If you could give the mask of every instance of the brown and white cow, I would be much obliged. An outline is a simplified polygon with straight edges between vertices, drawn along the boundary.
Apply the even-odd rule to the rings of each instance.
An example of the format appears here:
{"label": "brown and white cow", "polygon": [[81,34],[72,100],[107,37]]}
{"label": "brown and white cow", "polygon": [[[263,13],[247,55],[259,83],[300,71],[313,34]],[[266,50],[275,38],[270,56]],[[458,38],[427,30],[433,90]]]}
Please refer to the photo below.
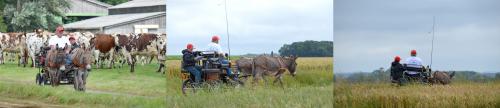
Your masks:
{"label": "brown and white cow", "polygon": [[[15,58],[19,58],[18,66],[20,66],[22,63],[24,67],[25,66],[26,66],[28,55],[26,45],[26,38],[24,33],[2,33],[0,37],[0,43],[2,43],[2,52],[6,53],[6,58],[10,59],[7,61],[15,61]],[[2,62],[4,62],[3,59]]]}
{"label": "brown and white cow", "polygon": [[94,50],[94,53],[95,63],[97,67],[98,68],[102,67],[99,65],[103,65],[105,60],[109,61],[108,66],[109,68],[113,68],[113,65],[114,59],[113,59],[115,51],[115,48],[117,44],[116,42],[117,42],[116,36],[115,36],[108,34],[96,34],[95,37],[90,40],[90,45],[93,46]]}
{"label": "brown and white cow", "polygon": [[27,36],[26,43],[28,51],[29,57],[31,57],[32,65],[30,66],[35,67],[35,63],[36,55],[40,53],[42,49],[41,48],[45,46],[47,46],[47,44],[50,33],[44,31],[40,29],[38,29],[33,33],[27,33],[26,36]]}
{"label": "brown and white cow", "polygon": [[131,68],[130,72],[134,72],[135,66],[138,59],[142,58],[141,56],[151,57],[155,57],[159,58],[160,62],[164,57],[166,48],[165,46],[166,42],[166,34],[156,34],[145,33],[141,34],[136,34],[120,35],[116,35],[117,41],[119,47],[119,52],[122,53],[131,67]]}

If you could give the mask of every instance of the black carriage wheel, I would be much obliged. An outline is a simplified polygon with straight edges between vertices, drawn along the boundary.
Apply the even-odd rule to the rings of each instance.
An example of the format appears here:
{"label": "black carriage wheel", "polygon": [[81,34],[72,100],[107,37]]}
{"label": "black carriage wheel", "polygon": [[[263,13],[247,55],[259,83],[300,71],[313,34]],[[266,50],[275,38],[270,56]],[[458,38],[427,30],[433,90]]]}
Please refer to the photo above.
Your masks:
{"label": "black carriage wheel", "polygon": [[195,93],[196,92],[196,88],[194,86],[191,82],[190,79],[186,79],[188,80],[183,81],[182,86],[182,93],[185,95],[187,95],[188,91],[189,92]]}

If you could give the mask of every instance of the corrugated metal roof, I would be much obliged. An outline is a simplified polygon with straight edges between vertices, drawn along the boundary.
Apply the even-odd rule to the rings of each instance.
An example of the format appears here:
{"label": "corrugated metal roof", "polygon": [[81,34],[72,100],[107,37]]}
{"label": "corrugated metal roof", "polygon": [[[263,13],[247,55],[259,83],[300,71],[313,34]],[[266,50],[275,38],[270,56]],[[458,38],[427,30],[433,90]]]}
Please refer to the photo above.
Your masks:
{"label": "corrugated metal roof", "polygon": [[63,25],[64,28],[69,29],[98,29],[102,27],[110,26],[118,24],[124,23],[141,19],[155,16],[162,15],[166,15],[166,13],[164,12],[154,12],[150,13],[146,13],[126,14],[121,14],[105,16],[97,17],[89,19],[71,23]]}
{"label": "corrugated metal roof", "polygon": [[105,7],[111,7],[112,5],[102,2],[95,0],[84,0],[86,1],[94,3]]}
{"label": "corrugated metal roof", "polygon": [[162,5],[166,5],[166,0],[134,0],[132,1],[131,1],[117,5],[109,8],[110,9],[123,8],[140,7],[153,6]]}

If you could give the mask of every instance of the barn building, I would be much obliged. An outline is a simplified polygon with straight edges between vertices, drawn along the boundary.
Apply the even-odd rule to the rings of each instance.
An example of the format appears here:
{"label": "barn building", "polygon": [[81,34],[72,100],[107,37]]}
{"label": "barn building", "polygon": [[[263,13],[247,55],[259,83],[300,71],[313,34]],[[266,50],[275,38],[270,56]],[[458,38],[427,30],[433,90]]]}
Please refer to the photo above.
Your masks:
{"label": "barn building", "polygon": [[[67,24],[63,25],[66,31],[73,32],[84,32],[89,31],[95,33],[104,33],[108,34],[119,33],[166,33],[166,0],[134,0],[107,8],[108,15],[96,17]],[[87,8],[93,8],[92,6]]]}
{"label": "barn building", "polygon": [[108,8],[113,6],[96,0],[69,0],[71,7],[68,11],[67,9],[65,13],[66,18],[64,19],[63,20],[64,23],[71,23],[71,22],[83,20],[96,17],[109,15],[108,14]]}

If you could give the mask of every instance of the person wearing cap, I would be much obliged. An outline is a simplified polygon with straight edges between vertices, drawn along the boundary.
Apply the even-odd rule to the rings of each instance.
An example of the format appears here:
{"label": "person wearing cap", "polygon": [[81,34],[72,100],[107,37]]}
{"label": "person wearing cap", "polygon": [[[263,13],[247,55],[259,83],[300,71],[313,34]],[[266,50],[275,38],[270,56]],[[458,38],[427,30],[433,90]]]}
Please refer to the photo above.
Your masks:
{"label": "person wearing cap", "polygon": [[[67,36],[63,36],[64,28],[62,26],[58,26],[56,29],[55,34],[56,34],[55,36],[51,36],[49,42],[48,40],[48,44],[52,50],[53,49],[56,48],[57,45],[57,48],[63,49],[67,46],[71,45],[69,41],[69,38]],[[66,53],[69,53],[69,50],[67,50]]]}
{"label": "person wearing cap", "polygon": [[[73,50],[80,47],[76,42],[76,39],[72,36],[70,36],[69,39],[70,44],[69,49],[70,47],[69,52],[68,54],[67,52],[66,61],[66,65],[70,65],[72,60],[71,57]],[[70,35],[72,35],[71,33]]]}
{"label": "person wearing cap", "polygon": [[393,83],[397,83],[398,85],[402,85],[403,73],[405,69],[404,68],[402,64],[400,64],[401,57],[397,56],[393,59],[395,60],[391,63],[391,72],[390,74],[391,78],[391,82]]}
{"label": "person wearing cap", "polygon": [[215,35],[213,37],[212,35],[211,43],[208,44],[208,47],[206,51],[212,51],[217,53],[223,56],[224,56],[224,52],[222,50],[221,46],[219,44],[219,36]]}
{"label": "person wearing cap", "polygon": [[409,76],[414,77],[418,77],[421,73],[423,70],[423,65],[422,65],[423,63],[421,58],[417,57],[417,53],[416,50],[411,50],[411,57],[408,57],[405,61],[405,65],[407,73],[405,73]]}
{"label": "person wearing cap", "polygon": [[[64,50],[65,54],[66,61],[66,65],[70,65],[67,63],[71,63],[70,56],[68,55],[70,50],[69,45],[71,45],[68,37],[67,36],[63,36],[64,29],[60,24],[56,29],[55,34],[56,34],[55,36],[51,36],[49,40],[48,41],[48,45],[51,51],[52,50]],[[61,70],[65,70],[66,68],[65,66],[61,66],[60,69]],[[46,64],[48,64],[48,61],[46,61]]]}
{"label": "person wearing cap", "polygon": [[[229,64],[229,61],[227,59],[223,59],[225,58],[225,55],[223,51],[222,50],[221,46],[219,44],[219,38],[220,40],[219,36],[215,35],[213,36],[212,37],[211,42],[212,43],[208,44],[208,47],[206,51],[210,51],[218,53],[220,56],[221,54],[222,59],[220,59],[221,64],[227,64],[225,65]],[[226,68],[226,72],[227,76],[228,76],[232,79],[236,81],[237,80],[237,76],[233,75],[230,68]]]}
{"label": "person wearing cap", "polygon": [[194,52],[194,45],[190,43],[187,45],[186,49],[182,50],[183,57],[182,58],[182,68],[183,68],[193,75],[194,75],[195,79],[195,85],[200,83],[201,79],[202,79],[201,76],[202,74],[201,67],[196,65],[197,61],[201,59],[203,57],[201,56],[197,56]]}

